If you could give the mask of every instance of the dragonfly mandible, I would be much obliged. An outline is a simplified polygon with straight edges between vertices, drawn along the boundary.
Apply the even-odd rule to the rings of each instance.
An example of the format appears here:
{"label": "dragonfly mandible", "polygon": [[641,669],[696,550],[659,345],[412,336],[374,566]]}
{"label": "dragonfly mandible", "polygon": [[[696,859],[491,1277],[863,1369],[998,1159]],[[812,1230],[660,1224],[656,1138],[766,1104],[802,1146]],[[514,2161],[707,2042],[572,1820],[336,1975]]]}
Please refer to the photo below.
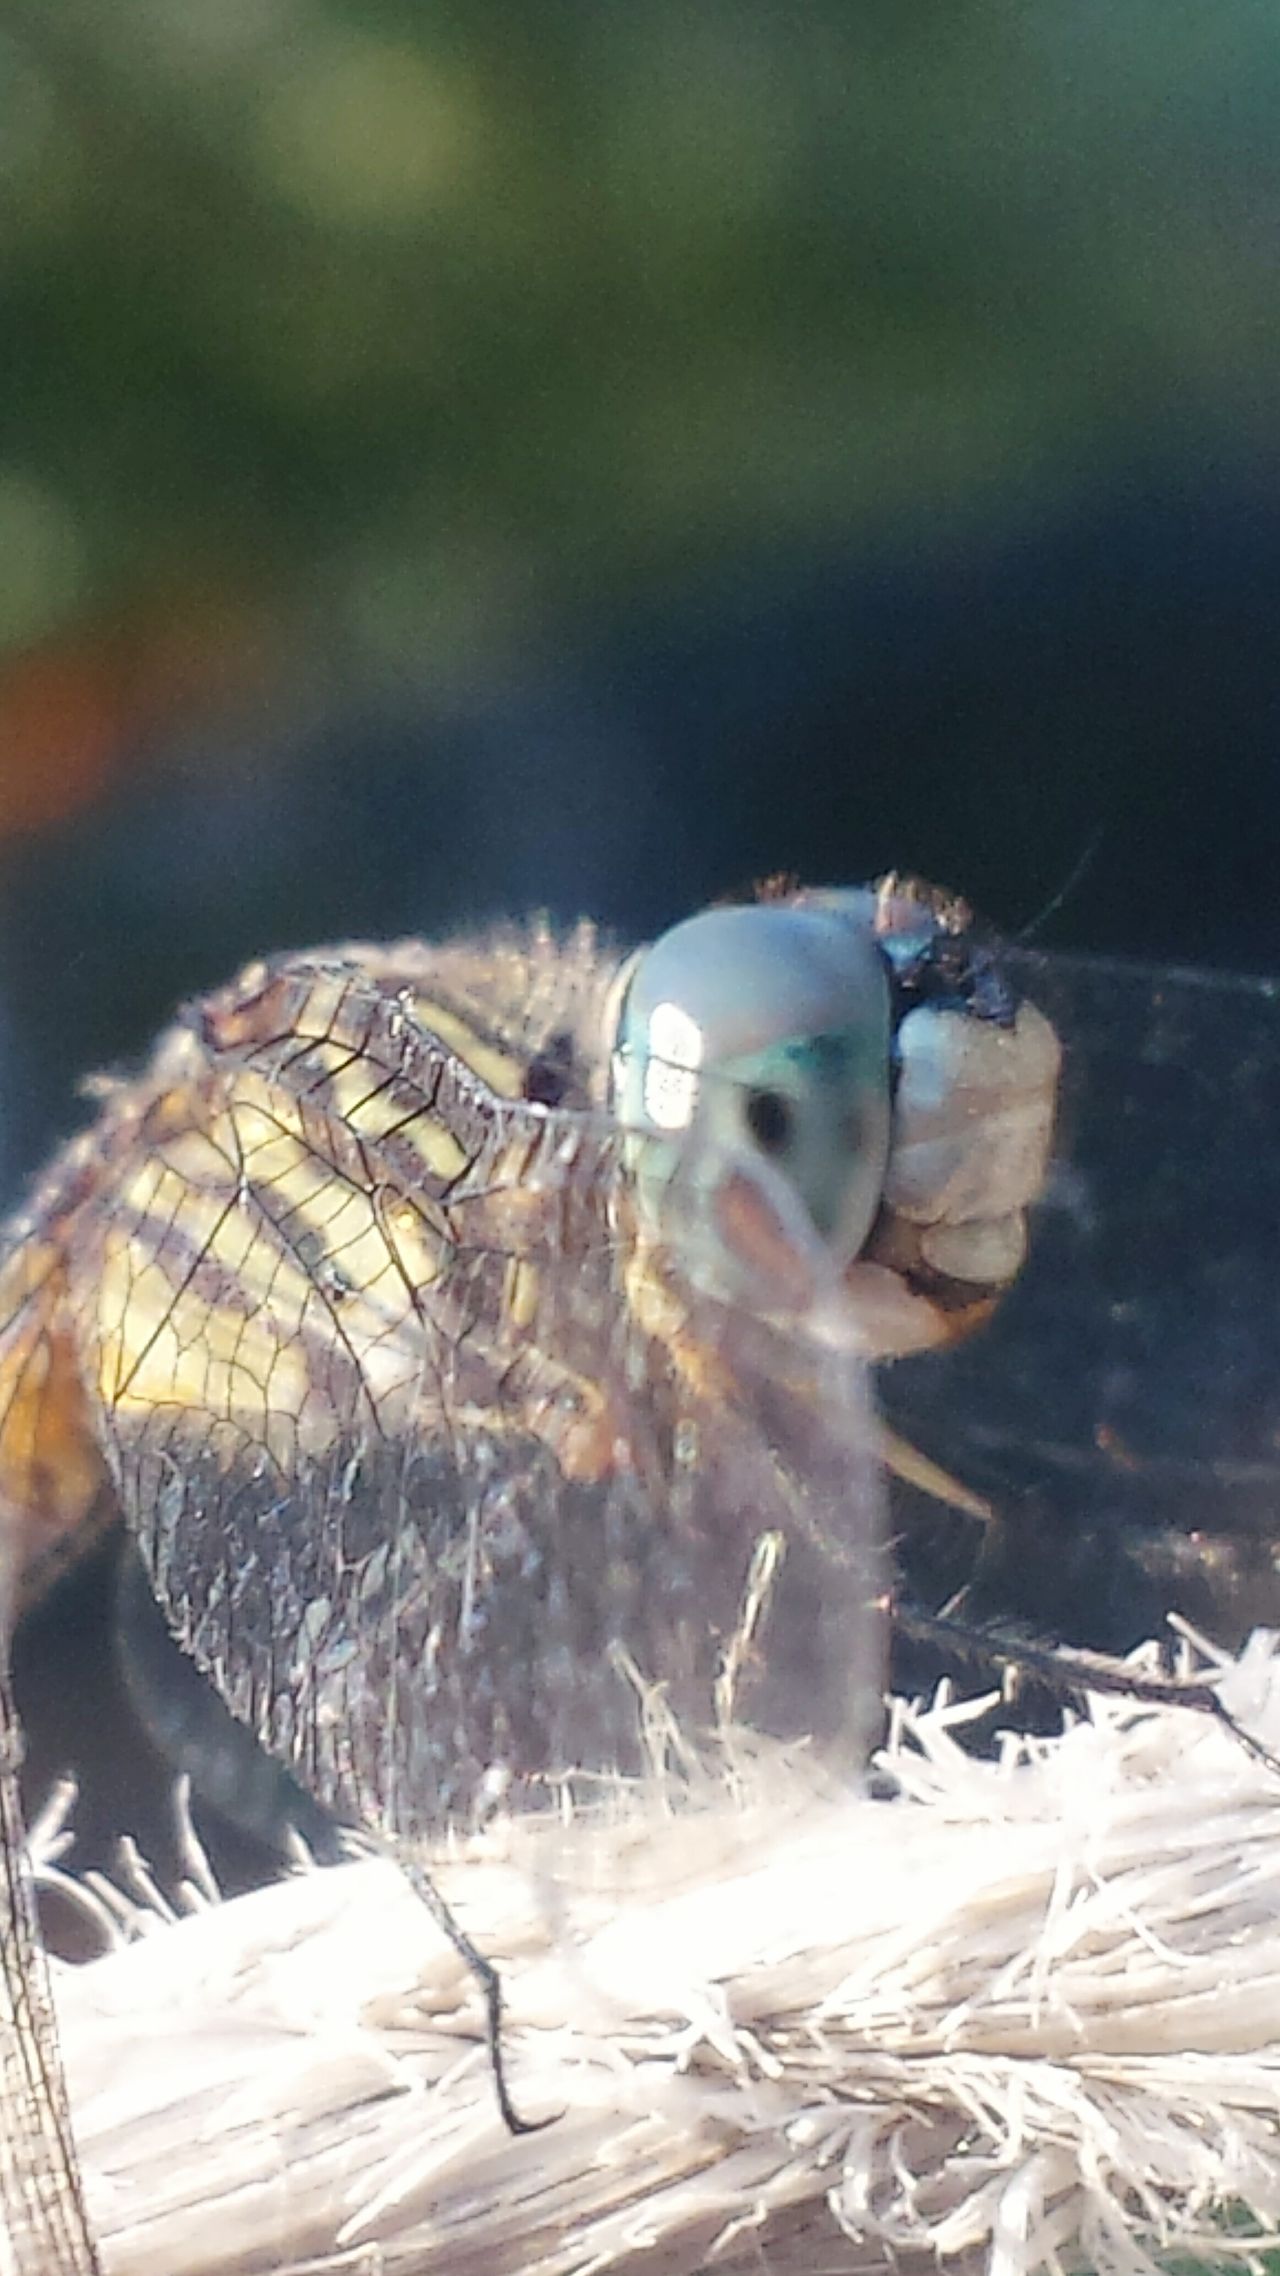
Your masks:
{"label": "dragonfly mandible", "polygon": [[[761,1539],[786,1546],[766,1650],[753,1655],[734,1708],[766,1729],[857,1750],[877,1688],[877,1558],[866,1483],[874,1462],[853,1387],[861,1360],[947,1344],[982,1322],[1018,1270],[1050,1147],[1059,1053],[1051,1024],[1009,984],[962,902],[896,877],[860,890],[769,889],[754,903],[705,911],[633,957],[537,926],[449,944],[342,948],[260,962],[182,1015],[138,1078],[107,1088],[97,1123],[62,1152],[8,1231],[0,1271],[0,1567],[13,1620],[105,1529],[128,1524],[174,1631],[241,1721],[338,1818],[395,1841],[470,1820],[499,1796],[524,1804],[563,1766],[643,1768],[634,1690],[618,1678],[620,1649],[695,1733],[714,1728],[726,1648]],[[27,2010],[9,1938],[11,2032]]]}

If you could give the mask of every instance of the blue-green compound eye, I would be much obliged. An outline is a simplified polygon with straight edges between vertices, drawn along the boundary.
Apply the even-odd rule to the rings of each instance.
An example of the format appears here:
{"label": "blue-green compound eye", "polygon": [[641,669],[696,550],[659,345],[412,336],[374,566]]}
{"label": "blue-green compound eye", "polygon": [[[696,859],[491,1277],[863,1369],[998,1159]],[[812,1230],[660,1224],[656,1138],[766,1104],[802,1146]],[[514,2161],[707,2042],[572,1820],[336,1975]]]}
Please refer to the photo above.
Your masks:
{"label": "blue-green compound eye", "polygon": [[716,1252],[713,1213],[699,1209],[728,1161],[763,1162],[784,1181],[838,1269],[862,1249],[880,1203],[890,1139],[890,1009],[887,971],[872,934],[873,894],[844,895],[837,906],[769,903],[708,911],[673,928],[635,960],[620,1008],[612,1061],[614,1110],[634,1137],[629,1148],[642,1204],[659,1232],[670,1233],[671,1197],[679,1190],[679,1234],[702,1246],[685,1260],[700,1284],[722,1291],[735,1276]]}

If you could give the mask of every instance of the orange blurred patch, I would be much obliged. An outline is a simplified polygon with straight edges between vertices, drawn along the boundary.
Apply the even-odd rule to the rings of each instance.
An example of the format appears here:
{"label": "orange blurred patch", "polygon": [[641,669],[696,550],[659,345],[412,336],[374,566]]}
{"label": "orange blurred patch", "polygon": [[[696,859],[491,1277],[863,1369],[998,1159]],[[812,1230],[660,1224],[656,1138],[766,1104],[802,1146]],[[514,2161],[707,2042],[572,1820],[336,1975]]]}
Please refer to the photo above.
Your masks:
{"label": "orange blurred patch", "polygon": [[0,837],[30,832],[65,819],[101,794],[121,771],[144,756],[147,735],[218,703],[234,704],[266,677],[266,656],[279,647],[278,630],[265,606],[206,592],[135,612],[111,625],[95,624],[16,657],[0,668]]}

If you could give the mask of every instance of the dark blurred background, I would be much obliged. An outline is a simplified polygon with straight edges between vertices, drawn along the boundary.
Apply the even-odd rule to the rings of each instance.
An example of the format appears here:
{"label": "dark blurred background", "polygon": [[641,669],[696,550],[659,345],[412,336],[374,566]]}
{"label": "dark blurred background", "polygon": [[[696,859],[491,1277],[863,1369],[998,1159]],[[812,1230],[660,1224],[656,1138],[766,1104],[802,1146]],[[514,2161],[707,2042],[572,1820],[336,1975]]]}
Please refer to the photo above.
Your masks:
{"label": "dark blurred background", "polygon": [[[258,950],[348,934],[434,930],[539,906],[639,934],[763,872],[849,882],[901,864],[957,886],[1013,931],[1070,887],[1042,943],[1276,973],[1280,566],[1280,16],[1272,0],[1034,0],[1018,9],[894,0],[626,0],[438,0],[0,0],[0,1199],[76,1116],[75,1078],[136,1053],[178,1000]],[[1269,1396],[1220,1437],[1241,1322],[1273,1375],[1279,1274],[1256,1238],[1275,1216],[1244,1155],[1274,1154],[1274,1025],[1266,997],[1122,995],[1103,977],[1066,1003],[1101,1054],[1071,1059],[1093,1184],[1062,1188],[1045,1240],[1052,1270],[1019,1290],[998,1343],[966,1358],[962,1403],[943,1380],[934,1448],[1029,1517],[1023,1574],[1066,1565],[1045,1534],[1091,1429],[1143,1491],[1205,1460],[1200,1439],[1160,1456],[1170,1401],[1142,1404],[1175,1320],[1177,1411],[1236,1456],[1235,1491],[1270,1494],[1280,1419]],[[1130,1576],[1109,1610],[1113,1509],[1090,1470],[1079,1632],[1122,1644],[1160,1614]],[[1154,1209],[1161,1270],[1140,1241],[1120,1281],[1111,1204]],[[1223,1241],[1256,1268],[1225,1283],[1195,1177],[1211,1159]],[[994,1597],[1044,1629],[1076,1618],[1004,1578]],[[1050,1447],[1044,1354],[1083,1412]],[[68,1705],[87,1693],[84,1638],[45,1686]],[[1212,1403],[1194,1333],[1216,1303],[1222,1329]],[[1171,1174],[1134,1182],[1133,1161],[1169,1125]],[[127,1757],[138,1796],[158,1783],[144,1746]],[[1179,1241],[1188,1222],[1203,1232],[1191,1283]],[[900,1378],[927,1423],[932,1378]]]}
{"label": "dark blurred background", "polygon": [[138,1050],[177,999],[259,949],[349,933],[434,929],[539,905],[638,933],[764,871],[851,880],[899,862],[958,885],[1005,928],[1029,920],[1095,847],[1047,942],[1274,970],[1280,500],[1277,465],[1280,20],[1270,0],[1041,0],[1019,10],[839,0],[413,5],[411,0],[4,0],[0,48],[0,1192],[74,1115],[73,1079]]}

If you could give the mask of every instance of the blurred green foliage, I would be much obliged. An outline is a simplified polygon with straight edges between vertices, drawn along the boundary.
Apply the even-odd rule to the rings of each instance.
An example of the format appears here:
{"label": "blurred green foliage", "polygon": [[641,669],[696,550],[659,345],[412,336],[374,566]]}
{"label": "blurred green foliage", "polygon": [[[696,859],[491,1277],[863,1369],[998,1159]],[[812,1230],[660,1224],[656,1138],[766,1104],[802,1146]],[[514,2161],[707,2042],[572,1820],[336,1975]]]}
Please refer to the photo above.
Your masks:
{"label": "blurred green foliage", "polygon": [[1179,433],[1270,436],[1280,361],[1280,305],[1274,289],[1280,17],[1273,0],[1057,0],[803,0],[487,0],[487,6],[375,0],[5,0],[0,19],[0,648],[11,652],[127,597],[197,580],[316,608],[360,671],[470,669],[600,598],[612,603],[716,563],[1069,483],[1081,467]]}

